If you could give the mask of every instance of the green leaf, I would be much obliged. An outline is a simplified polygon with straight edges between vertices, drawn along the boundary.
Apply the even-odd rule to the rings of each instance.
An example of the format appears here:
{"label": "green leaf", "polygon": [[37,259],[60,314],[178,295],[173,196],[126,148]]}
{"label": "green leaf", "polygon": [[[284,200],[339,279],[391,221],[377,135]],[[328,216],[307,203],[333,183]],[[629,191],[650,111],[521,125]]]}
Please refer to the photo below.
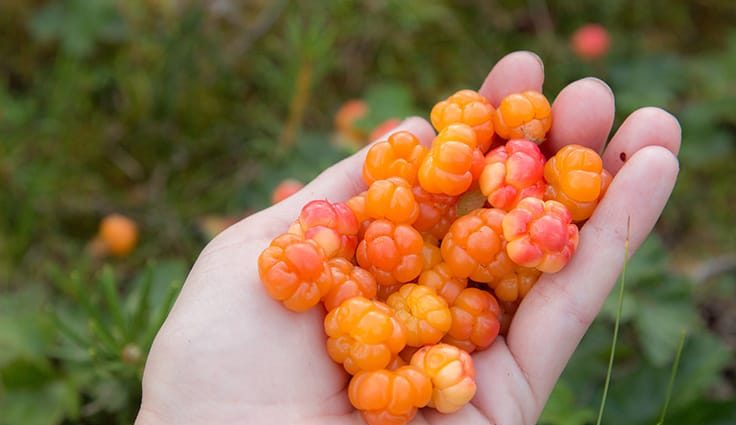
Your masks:
{"label": "green leaf", "polygon": [[634,322],[638,332],[640,342],[648,359],[656,366],[664,366],[670,361],[677,346],[681,332],[690,327],[696,317],[691,305],[683,302],[671,303],[658,302],[642,304],[635,317]]}
{"label": "green leaf", "polygon": [[9,390],[0,400],[0,425],[56,425],[61,423],[65,417],[72,418],[78,416],[79,397],[75,389],[70,385],[62,381],[53,381],[38,389]]}

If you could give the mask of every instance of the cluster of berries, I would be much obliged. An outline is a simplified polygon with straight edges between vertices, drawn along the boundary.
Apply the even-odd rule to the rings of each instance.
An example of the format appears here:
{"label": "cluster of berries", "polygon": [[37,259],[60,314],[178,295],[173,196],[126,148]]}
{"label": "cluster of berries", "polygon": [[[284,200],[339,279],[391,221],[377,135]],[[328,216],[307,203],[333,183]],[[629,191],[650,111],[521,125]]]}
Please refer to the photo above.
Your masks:
{"label": "cluster of berries", "polygon": [[361,172],[368,190],[342,203],[316,199],[304,206],[296,222],[265,249],[258,260],[260,277],[267,292],[287,308],[300,313],[321,303],[327,312],[324,322],[328,355],[353,376],[348,389],[349,400],[369,424],[403,424],[411,420],[419,408],[427,406],[446,414],[460,409],[472,399],[476,390],[475,373],[470,353],[488,348],[500,333],[504,333],[518,305],[543,273],[555,273],[567,264],[578,246],[578,225],[590,216],[612,180],[597,153],[581,145],[569,145],[547,160],[538,147],[544,141],[552,125],[551,106],[545,97],[536,91],[508,95],[497,108],[476,91],[463,90],[436,104],[430,118],[438,134],[428,149],[410,132],[398,131],[370,147]]}

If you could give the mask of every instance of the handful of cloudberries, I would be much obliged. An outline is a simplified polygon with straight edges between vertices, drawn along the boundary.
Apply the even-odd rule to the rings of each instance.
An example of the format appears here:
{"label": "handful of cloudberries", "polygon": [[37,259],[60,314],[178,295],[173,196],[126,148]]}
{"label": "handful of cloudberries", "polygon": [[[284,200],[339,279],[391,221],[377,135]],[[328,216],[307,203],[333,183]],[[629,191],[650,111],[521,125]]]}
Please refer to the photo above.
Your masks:
{"label": "handful of cloudberries", "polygon": [[352,376],[347,396],[368,424],[406,424],[425,406],[449,415],[470,402],[476,392],[475,373],[471,353],[489,348],[499,334],[504,334],[518,305],[543,273],[557,273],[570,261],[578,245],[578,225],[590,217],[612,181],[597,152],[579,145],[568,145],[547,159],[539,148],[553,124],[549,101],[540,93],[531,91],[508,95],[496,108],[476,91],[462,90],[433,106],[430,119],[438,133],[428,149],[408,131],[397,131],[370,147],[361,172],[368,190],[348,200],[315,200],[306,204],[289,230],[274,239],[258,258],[259,275],[268,294],[288,309],[300,313],[321,303],[327,312],[324,322],[327,353]]}

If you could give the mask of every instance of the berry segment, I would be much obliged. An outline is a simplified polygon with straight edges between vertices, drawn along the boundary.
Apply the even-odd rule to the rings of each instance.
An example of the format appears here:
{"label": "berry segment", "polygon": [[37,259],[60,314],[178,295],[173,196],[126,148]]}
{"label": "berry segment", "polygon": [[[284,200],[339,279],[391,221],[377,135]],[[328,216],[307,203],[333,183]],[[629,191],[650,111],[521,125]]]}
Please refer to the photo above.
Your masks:
{"label": "berry segment", "polygon": [[546,186],[544,180],[545,159],[538,146],[533,142],[523,139],[515,139],[489,152],[486,157],[486,164],[479,178],[479,185],[482,192],[487,198],[490,205],[507,211],[513,208],[523,198],[530,197],[543,198]]}
{"label": "berry segment", "polygon": [[270,246],[263,251],[259,257],[258,262],[259,275],[264,286],[270,296],[275,299],[282,302],[287,309],[298,312],[305,311],[317,304],[320,300],[332,288],[333,280],[330,268],[325,264],[326,259],[322,249],[314,240],[307,240],[297,235],[287,233],[283,234],[272,241]]}
{"label": "berry segment", "polygon": [[471,400],[476,393],[475,371],[472,359],[466,351],[451,345],[441,343],[436,345],[426,346],[417,351],[411,359],[411,365],[416,367],[430,377],[433,386],[432,397],[428,405],[435,408],[442,413],[449,413],[459,410]]}
{"label": "berry segment", "polygon": [[359,224],[355,215],[345,203],[334,203],[324,200],[316,200],[310,202],[303,207],[297,220],[289,229],[289,233],[293,233],[315,241],[323,248],[328,258],[341,257],[349,259],[353,258],[358,239]]}
{"label": "berry segment", "polygon": [[411,187],[407,181],[399,177],[393,177],[383,180],[377,180],[371,184],[366,194],[365,201],[365,211],[369,218],[379,219],[383,218],[398,224],[412,224],[417,218],[419,214],[419,207],[413,195]]}
{"label": "berry segment", "polygon": [[342,365],[348,373],[354,374],[360,371],[367,371],[384,369],[398,353],[405,347],[406,335],[404,327],[393,315],[393,311],[385,304],[362,297],[352,297],[326,315],[324,322],[324,328],[327,335],[327,352],[334,361]]}
{"label": "berry segment", "polygon": [[370,186],[373,182],[394,177],[404,178],[411,186],[416,182],[417,172],[419,165],[428,151],[411,132],[401,131],[390,135],[387,140],[373,145],[368,152],[364,163],[362,173],[365,183]]}
{"label": "berry segment", "polygon": [[526,198],[503,218],[503,234],[507,241],[506,250],[509,258],[514,262],[525,267],[531,267],[546,273],[554,273],[562,269],[569,261],[578,246],[578,228],[572,222],[572,217],[566,207],[557,201],[544,201],[534,198]]}
{"label": "berry segment", "polygon": [[336,308],[343,302],[352,297],[361,296],[370,299],[375,298],[377,287],[375,280],[369,272],[359,267],[354,265],[346,259],[337,257],[327,261],[333,277],[333,284],[329,292],[324,296],[322,300],[326,310],[330,311]]}
{"label": "berry segment", "polygon": [[494,297],[488,292],[475,288],[465,288],[456,298],[450,309],[452,317],[452,325],[443,342],[459,347],[470,353],[476,350],[481,350],[489,347],[498,335],[500,328],[499,318],[501,314],[500,306]]}
{"label": "berry segment", "polygon": [[446,301],[431,288],[414,284],[406,284],[388,298],[386,303],[395,310],[395,316],[404,326],[406,330],[406,340],[408,346],[418,347],[439,342],[451,326],[451,315]]}
{"label": "berry segment", "polygon": [[[533,268],[529,268],[523,267],[513,264],[512,270],[508,271],[505,275],[489,283],[489,286],[493,289],[496,296],[500,301],[511,302],[523,299],[528,293],[540,277],[541,272]],[[505,254],[506,261],[511,262]]]}
{"label": "berry segment", "polygon": [[476,134],[472,128],[464,124],[451,124],[442,130],[433,141],[429,154],[423,159],[418,172],[418,180],[423,189],[431,193],[443,193],[447,195],[456,196],[461,194],[469,188],[474,178],[474,167],[478,162],[478,156],[483,161],[482,154],[477,148]]}
{"label": "berry segment", "polygon": [[475,131],[478,146],[482,152],[486,152],[490,147],[494,133],[493,121],[493,117],[495,110],[487,99],[474,90],[461,90],[444,100],[437,103],[433,108],[430,116],[432,124],[437,131],[441,131],[451,124],[462,123],[470,126]]}
{"label": "berry segment", "polygon": [[406,424],[415,416],[417,409],[426,406],[432,395],[432,384],[428,376],[414,366],[402,366],[393,371],[384,369],[375,371],[357,373],[351,380],[348,389],[348,396],[352,405],[361,412],[368,425],[401,425]]}
{"label": "berry segment", "polygon": [[602,159],[596,152],[589,148],[578,145],[567,145],[548,161],[544,168],[544,176],[549,184],[546,194],[546,199],[553,199],[565,205],[571,213],[573,220],[577,222],[585,220],[591,216],[598,203],[605,193],[612,179],[611,175],[603,167]]}
{"label": "berry segment", "polygon": [[356,254],[359,265],[372,273],[379,285],[392,285],[411,281],[421,274],[423,266],[422,250],[424,245],[421,235],[413,227],[402,224],[395,224],[386,220],[380,219],[372,222],[367,228],[363,239],[358,246]]}
{"label": "berry segment", "polygon": [[528,91],[521,93],[511,94],[502,100],[494,116],[494,124],[496,133],[503,139],[526,139],[539,144],[545,141],[547,132],[551,129],[552,121],[551,105],[543,94],[533,91]]}

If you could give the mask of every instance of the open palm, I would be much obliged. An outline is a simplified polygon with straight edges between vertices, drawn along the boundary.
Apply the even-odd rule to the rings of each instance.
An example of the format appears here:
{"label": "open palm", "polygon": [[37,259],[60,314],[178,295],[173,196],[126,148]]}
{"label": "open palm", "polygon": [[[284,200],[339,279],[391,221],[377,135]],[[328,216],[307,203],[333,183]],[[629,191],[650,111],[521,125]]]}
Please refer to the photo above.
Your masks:
{"label": "open palm", "polygon": [[[302,205],[315,198],[341,202],[365,189],[360,174],[365,149],[330,168],[294,196],[227,229],[207,246],[194,266],[171,313],[156,338],[147,361],[143,383],[143,401],[136,424],[335,424],[362,423],[345,396],[349,377],[326,354],[322,309],[316,308],[301,314],[291,313],[266,295],[258,279],[257,258],[273,237],[285,231],[298,214]],[[677,154],[680,143],[680,127],[673,116],[656,108],[642,108],[627,118],[603,152],[604,165],[616,177],[592,218],[581,229],[579,249],[571,262],[558,274],[544,274],[519,307],[506,338],[499,337],[489,349],[474,354],[478,389],[472,404],[449,416],[421,411],[414,423],[447,424],[534,424],[560,374],[614,284],[624,261],[624,242],[630,217],[632,251],[650,232],[671,193],[678,170]],[[557,97],[553,106],[554,125],[545,148],[552,153],[567,144],[576,143],[602,151],[614,121],[614,97],[608,86],[596,79],[584,79],[568,85]],[[537,56],[527,52],[515,52],[498,61],[479,91],[495,105],[509,93],[543,89],[543,65]],[[400,128],[414,133],[427,146],[435,133],[424,119],[410,117]]]}

